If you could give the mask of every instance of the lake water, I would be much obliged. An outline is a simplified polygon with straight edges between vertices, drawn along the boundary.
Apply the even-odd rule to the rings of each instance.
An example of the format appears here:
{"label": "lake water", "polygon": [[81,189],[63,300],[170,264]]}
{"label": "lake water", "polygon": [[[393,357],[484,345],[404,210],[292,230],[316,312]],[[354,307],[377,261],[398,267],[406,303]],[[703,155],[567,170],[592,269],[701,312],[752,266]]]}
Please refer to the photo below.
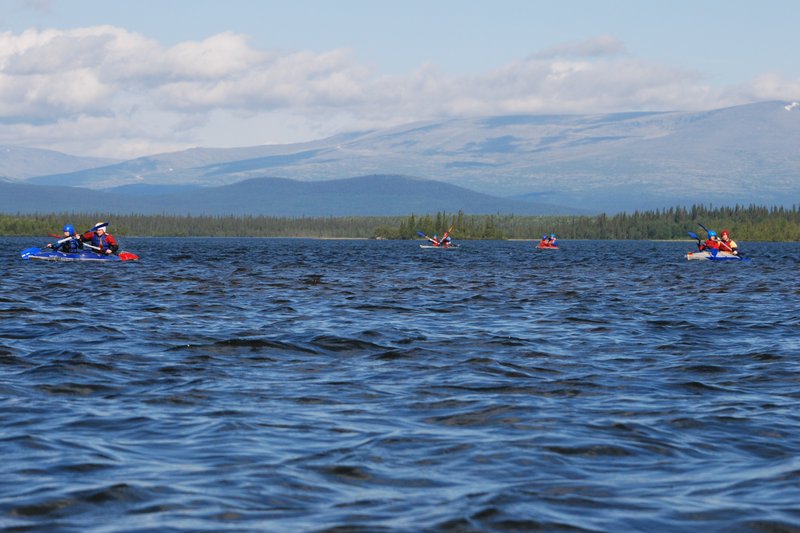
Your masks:
{"label": "lake water", "polygon": [[467,242],[457,251],[421,250],[417,242],[254,239],[122,239],[123,248],[140,255],[142,261],[112,264],[31,262],[19,259],[19,250],[48,242],[44,239],[2,238],[0,306],[0,528],[18,531],[498,531],[521,530],[642,531],[800,531],[800,244],[740,244],[753,259],[745,264],[684,260],[694,243],[565,241],[559,251],[535,250],[530,242]]}

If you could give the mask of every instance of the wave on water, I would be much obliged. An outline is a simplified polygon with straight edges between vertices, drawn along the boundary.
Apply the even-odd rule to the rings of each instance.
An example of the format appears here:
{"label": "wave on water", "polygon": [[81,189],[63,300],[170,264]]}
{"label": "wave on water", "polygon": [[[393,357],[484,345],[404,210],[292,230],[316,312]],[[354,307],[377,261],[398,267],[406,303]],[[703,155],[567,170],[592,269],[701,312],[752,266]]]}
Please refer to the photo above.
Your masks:
{"label": "wave on water", "polygon": [[[591,531],[800,531],[800,416],[798,412],[800,296],[796,281],[798,244],[748,244],[750,263],[730,264],[684,260],[689,243],[565,242],[557,253],[538,251],[531,242],[465,242],[457,253],[437,254],[409,242],[250,239],[245,247],[231,239],[139,239],[124,240],[142,259],[132,264],[35,263],[6,254],[0,279],[0,415],[3,421],[0,528],[11,531],[432,530],[479,531],[540,530]],[[1,239],[13,251],[31,246],[30,240]]]}

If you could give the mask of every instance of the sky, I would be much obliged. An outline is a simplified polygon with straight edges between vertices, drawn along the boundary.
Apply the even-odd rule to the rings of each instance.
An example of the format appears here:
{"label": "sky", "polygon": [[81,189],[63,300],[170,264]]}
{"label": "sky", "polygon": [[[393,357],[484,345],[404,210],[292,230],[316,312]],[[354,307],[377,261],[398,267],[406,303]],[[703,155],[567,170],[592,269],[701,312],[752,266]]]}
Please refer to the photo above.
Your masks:
{"label": "sky", "polygon": [[594,113],[712,109],[768,100],[800,101],[800,33],[796,30],[800,6],[793,0],[373,0],[0,0],[0,144],[50,149],[74,155],[124,159],[196,147],[233,147],[304,142],[346,132],[386,128],[418,121],[510,114]]}

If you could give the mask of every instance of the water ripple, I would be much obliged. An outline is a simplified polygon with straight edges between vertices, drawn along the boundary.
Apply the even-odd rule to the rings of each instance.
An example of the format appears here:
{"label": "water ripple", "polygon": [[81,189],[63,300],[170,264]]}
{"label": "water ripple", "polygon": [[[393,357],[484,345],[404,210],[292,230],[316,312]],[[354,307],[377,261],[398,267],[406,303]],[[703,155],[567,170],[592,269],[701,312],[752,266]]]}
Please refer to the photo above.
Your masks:
{"label": "water ripple", "polygon": [[[686,243],[566,242],[557,253],[540,254],[527,242],[467,242],[457,252],[430,253],[411,242],[242,239],[125,239],[142,261],[118,266],[22,262],[15,253],[2,258],[0,299],[0,410],[4,464],[0,478],[0,528],[11,531],[501,531],[512,530],[579,531],[799,531],[800,402],[800,303],[796,280],[798,244],[748,244],[749,264],[685,262]],[[32,246],[30,239],[4,239],[12,251]],[[70,279],[103,280],[78,289]]]}

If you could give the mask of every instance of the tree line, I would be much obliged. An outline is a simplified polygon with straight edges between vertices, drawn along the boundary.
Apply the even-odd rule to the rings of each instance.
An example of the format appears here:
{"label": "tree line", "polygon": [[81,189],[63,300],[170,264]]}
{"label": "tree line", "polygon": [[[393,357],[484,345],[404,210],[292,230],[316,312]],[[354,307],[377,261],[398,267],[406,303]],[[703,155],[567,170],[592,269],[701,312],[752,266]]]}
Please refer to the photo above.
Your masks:
{"label": "tree line", "polygon": [[469,239],[537,239],[546,234],[554,233],[562,239],[678,240],[687,238],[690,230],[702,237],[707,236],[698,224],[719,232],[727,228],[734,239],[753,241],[800,241],[800,211],[796,205],[789,208],[777,206],[769,207],[755,205],[711,208],[703,205],[694,205],[688,208],[682,206],[609,215],[575,216],[465,215],[461,212],[451,215],[441,213],[419,217],[412,215],[402,221],[394,238],[415,238],[417,229],[429,235],[436,233],[440,234],[451,227],[455,228],[454,238]]}
{"label": "tree line", "polygon": [[689,230],[705,237],[698,224],[717,230],[728,229],[735,240],[752,241],[800,241],[800,212],[797,206],[785,207],[746,206],[720,207],[694,205],[627,213],[574,216],[469,215],[462,212],[380,217],[311,217],[130,215],[61,213],[29,215],[0,214],[0,236],[42,236],[59,233],[64,223],[71,223],[80,231],[90,228],[98,221],[110,221],[109,231],[119,236],[189,237],[216,236],[343,238],[417,239],[419,231],[431,236],[451,230],[454,239],[537,239],[546,233],[556,233],[560,239],[600,239],[668,240],[687,239]]}

